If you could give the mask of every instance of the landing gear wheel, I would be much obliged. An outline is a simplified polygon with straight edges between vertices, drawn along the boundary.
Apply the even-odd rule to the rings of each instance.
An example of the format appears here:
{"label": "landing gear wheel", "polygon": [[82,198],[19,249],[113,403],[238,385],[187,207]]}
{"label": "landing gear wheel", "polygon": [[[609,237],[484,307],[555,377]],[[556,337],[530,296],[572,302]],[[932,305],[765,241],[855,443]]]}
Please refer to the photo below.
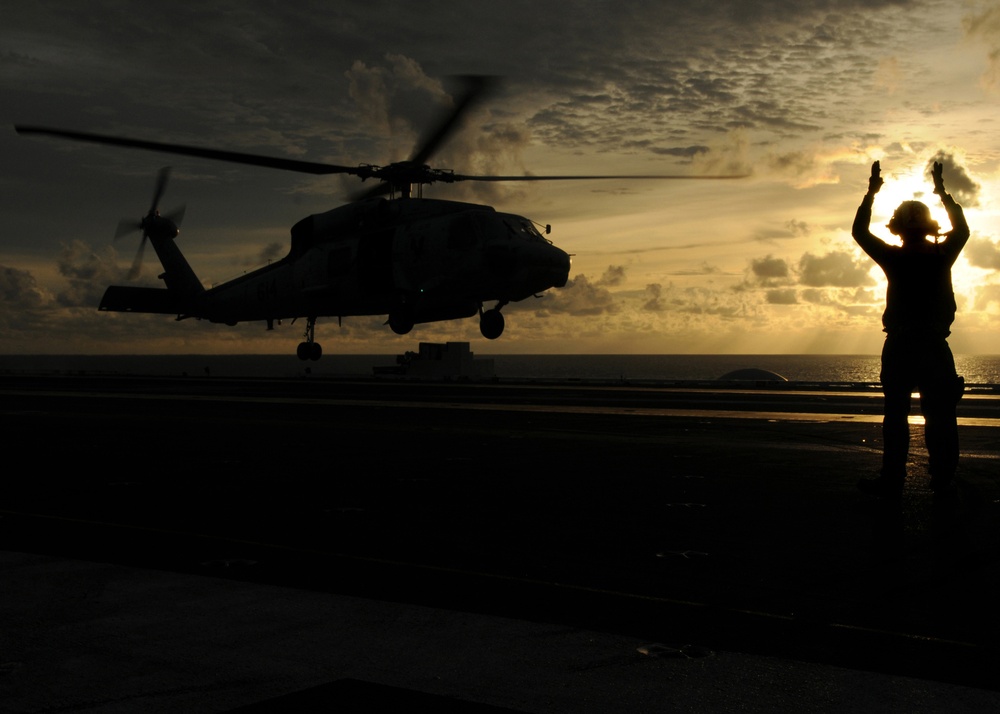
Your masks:
{"label": "landing gear wheel", "polygon": [[482,335],[486,338],[492,340],[499,338],[504,331],[505,323],[504,317],[498,309],[494,308],[483,312],[480,319],[480,330]]}
{"label": "landing gear wheel", "polygon": [[301,342],[297,347],[297,357],[303,361],[309,360],[314,361],[318,361],[322,355],[322,348],[319,343]]}
{"label": "landing gear wheel", "polygon": [[398,335],[403,335],[407,334],[413,329],[414,325],[413,319],[405,313],[399,314],[395,313],[390,315],[388,319],[388,323],[392,331]]}
{"label": "landing gear wheel", "polygon": [[315,327],[316,317],[309,317],[307,320],[307,325],[305,333],[305,340],[298,344],[296,352],[298,358],[303,361],[309,360],[316,361],[320,359],[322,355],[322,349],[320,344],[314,341]]}

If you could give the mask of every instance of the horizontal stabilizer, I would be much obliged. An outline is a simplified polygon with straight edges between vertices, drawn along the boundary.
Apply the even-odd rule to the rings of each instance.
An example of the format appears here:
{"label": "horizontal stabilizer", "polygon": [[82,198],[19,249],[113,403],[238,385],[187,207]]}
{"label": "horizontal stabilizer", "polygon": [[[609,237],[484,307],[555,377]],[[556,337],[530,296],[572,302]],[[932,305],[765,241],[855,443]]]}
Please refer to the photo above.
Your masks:
{"label": "horizontal stabilizer", "polygon": [[109,286],[106,291],[99,306],[99,311],[110,311],[173,314],[179,314],[185,312],[176,297],[169,289],[140,287],[116,286]]}

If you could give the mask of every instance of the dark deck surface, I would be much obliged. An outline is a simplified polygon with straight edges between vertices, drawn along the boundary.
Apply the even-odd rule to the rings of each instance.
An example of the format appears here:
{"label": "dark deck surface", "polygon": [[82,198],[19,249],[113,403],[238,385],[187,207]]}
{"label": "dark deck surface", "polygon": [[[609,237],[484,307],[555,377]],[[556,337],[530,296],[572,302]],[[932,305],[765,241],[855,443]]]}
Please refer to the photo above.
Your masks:
{"label": "dark deck surface", "polygon": [[[181,633],[194,621],[241,622],[248,629],[231,633],[231,646],[272,648],[281,618],[246,609],[248,588],[292,593],[335,618],[331,597],[432,608],[459,618],[503,618],[569,632],[635,639],[647,652],[630,647],[622,657],[720,664],[727,656],[821,668],[793,683],[771,665],[774,685],[758,710],[838,708],[883,685],[906,694],[907,711],[960,711],[966,694],[975,705],[1000,702],[1000,619],[996,605],[1000,568],[1000,402],[988,397],[963,400],[961,489],[956,500],[940,503],[927,488],[926,461],[916,425],[910,479],[901,504],[890,508],[857,492],[855,482],[877,470],[880,454],[878,393],[759,389],[735,390],[436,384],[352,381],[0,377],[0,416],[9,458],[0,490],[0,575],[12,586],[0,594],[9,643],[0,653],[0,696],[18,711],[69,710],[169,710],[180,701],[155,679],[182,649],[204,691],[186,691],[183,710],[217,711],[309,690],[328,703],[348,694],[374,698],[414,692],[522,711],[585,711],[567,692],[545,704],[517,687],[519,669],[505,680],[518,695],[463,675],[464,689],[451,686],[447,677],[407,679],[414,666],[364,647],[376,667],[301,671],[285,664],[282,678],[255,677],[255,665],[213,665],[216,642],[149,642],[138,627],[125,643],[115,613],[109,582],[154,580],[145,616]],[[89,637],[101,663],[116,647],[149,661],[149,686],[98,676],[85,663]],[[184,592],[216,582],[228,595],[208,598],[223,614],[162,607],[171,583]],[[686,679],[682,711],[708,711],[741,696],[736,680],[699,699]],[[513,667],[518,646],[491,645],[491,656]],[[845,669],[870,679],[828,690]],[[581,684],[578,691],[601,711],[599,698]],[[441,636],[453,631],[441,621],[427,626]],[[89,584],[71,596],[75,576]],[[86,686],[66,676],[76,666]],[[97,579],[88,568],[115,569]]]}

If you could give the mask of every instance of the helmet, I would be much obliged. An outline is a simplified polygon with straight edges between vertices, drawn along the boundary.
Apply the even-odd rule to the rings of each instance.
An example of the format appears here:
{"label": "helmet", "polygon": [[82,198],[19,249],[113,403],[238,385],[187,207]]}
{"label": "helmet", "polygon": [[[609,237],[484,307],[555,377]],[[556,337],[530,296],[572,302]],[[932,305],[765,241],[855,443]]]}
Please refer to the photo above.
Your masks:
{"label": "helmet", "polygon": [[898,236],[920,234],[921,237],[928,235],[938,236],[941,229],[938,223],[932,219],[929,207],[920,201],[911,200],[902,202],[894,213],[887,226],[891,233]]}

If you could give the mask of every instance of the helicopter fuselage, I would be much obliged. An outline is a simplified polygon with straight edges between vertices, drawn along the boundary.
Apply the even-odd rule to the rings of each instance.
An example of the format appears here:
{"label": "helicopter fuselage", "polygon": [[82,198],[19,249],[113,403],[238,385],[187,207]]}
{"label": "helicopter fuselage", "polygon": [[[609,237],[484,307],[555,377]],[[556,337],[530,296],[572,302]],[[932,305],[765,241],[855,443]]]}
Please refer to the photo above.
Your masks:
{"label": "helicopter fuselage", "polygon": [[567,284],[571,257],[546,239],[528,219],[481,205],[432,199],[414,198],[394,200],[371,198],[303,218],[291,230],[291,247],[288,255],[272,264],[206,290],[190,289],[192,274],[169,231],[148,236],[165,269],[161,276],[168,290],[111,286],[102,301],[100,310],[177,313],[178,318],[198,318],[231,325],[246,321],[276,321],[301,317],[388,315],[391,328],[402,335],[418,323],[471,317],[482,310],[484,302],[496,301],[499,307]]}

